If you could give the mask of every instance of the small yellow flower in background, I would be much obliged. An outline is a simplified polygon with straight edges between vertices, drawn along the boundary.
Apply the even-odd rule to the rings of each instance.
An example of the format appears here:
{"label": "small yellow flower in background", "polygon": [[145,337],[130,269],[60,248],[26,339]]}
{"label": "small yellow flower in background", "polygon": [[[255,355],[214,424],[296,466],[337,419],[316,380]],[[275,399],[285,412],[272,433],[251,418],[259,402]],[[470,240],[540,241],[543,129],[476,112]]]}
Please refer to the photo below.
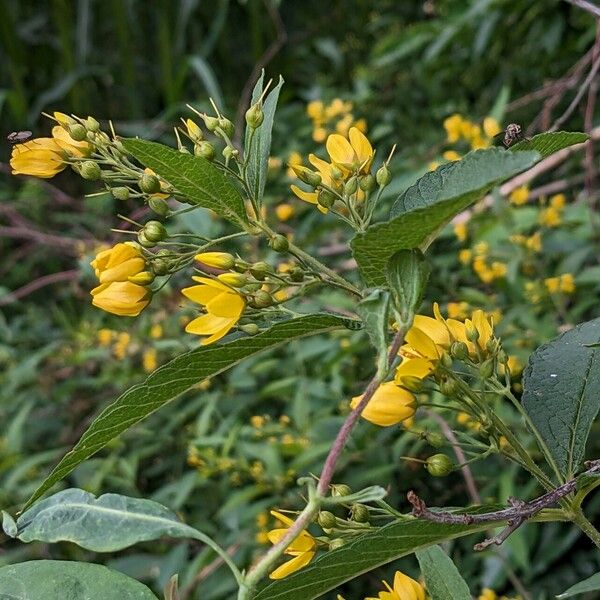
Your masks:
{"label": "small yellow flower in background", "polygon": [[459,242],[463,243],[467,240],[468,232],[467,224],[463,222],[464,223],[459,223],[454,226],[453,231]]}
{"label": "small yellow flower in background", "polygon": [[286,173],[288,177],[295,178],[295,173],[292,167],[297,166],[301,166],[303,162],[302,156],[299,152],[293,151],[289,156],[286,162],[288,166]]}
{"label": "small yellow flower in background", "polygon": [[281,203],[275,207],[275,212],[277,217],[280,221],[284,222],[290,219],[294,214],[295,210],[292,204],[286,203]]}
{"label": "small yellow flower in background", "polygon": [[461,115],[457,114],[453,114],[452,116],[448,117],[444,120],[443,125],[446,131],[447,135],[447,143],[454,143],[458,141],[461,136],[463,119]]}
{"label": "small yellow flower in background", "polygon": [[158,339],[162,337],[163,335],[163,329],[162,325],[157,323],[152,326],[150,330],[150,337],[154,339]]}
{"label": "small yellow flower in background", "polygon": [[541,234],[539,231],[527,238],[525,244],[528,249],[539,253],[542,249]]}
{"label": "small yellow flower in background", "polygon": [[538,220],[539,224],[546,227],[551,228],[559,226],[562,222],[561,214],[560,213],[561,211],[556,208],[552,206],[546,208],[541,210],[539,216]]}
{"label": "small yellow flower in background", "polygon": [[116,333],[112,330],[103,328],[98,331],[97,335],[97,339],[99,344],[104,347],[109,346]]}
{"label": "small yellow flower in background", "polygon": [[[306,566],[311,561],[315,554],[317,543],[314,537],[304,529],[300,534],[285,550],[285,554],[294,557],[277,568],[268,576],[272,579],[282,579]],[[268,532],[268,539],[274,544],[278,543],[286,534],[288,529],[294,524],[293,520],[277,511],[271,511],[271,514],[285,526],[284,528],[274,529]]]}
{"label": "small yellow flower in background", "polygon": [[318,143],[322,143],[326,140],[327,136],[327,130],[323,127],[318,127],[313,130],[312,136],[314,141]]}
{"label": "small yellow flower in background", "polygon": [[325,110],[324,103],[320,100],[313,100],[307,104],[306,111],[308,115],[313,121],[320,122],[324,121],[325,115]]}
{"label": "small yellow flower in background", "polygon": [[566,202],[566,198],[565,194],[560,193],[552,196],[549,201],[550,206],[555,209],[560,210],[564,209]]}
{"label": "small yellow flower in background", "polygon": [[425,600],[425,589],[420,583],[399,571],[396,571],[395,575],[393,588],[385,581],[382,582],[388,591],[380,591],[377,598],[371,597],[366,598],[365,600]]}
{"label": "small yellow flower in background", "polygon": [[475,256],[480,257],[486,257],[489,251],[489,244],[486,242],[478,242],[473,248],[473,252]]}
{"label": "small yellow flower in background", "polygon": [[268,161],[268,170],[271,171],[275,171],[279,170],[282,166],[283,163],[280,157],[269,156]]}
{"label": "small yellow flower in background", "polygon": [[205,277],[194,276],[193,280],[201,284],[183,289],[182,294],[192,301],[202,305],[207,312],[186,324],[185,331],[196,335],[205,336],[201,343],[205,345],[210,344],[224,337],[235,325],[239,320],[244,311],[246,304],[245,298],[232,288],[218,281]]}
{"label": "small yellow flower in background", "polygon": [[131,337],[129,333],[125,332],[122,332],[118,334],[116,342],[113,347],[113,352],[114,356],[120,360],[126,357],[131,341]]}
{"label": "small yellow flower in background", "polygon": [[560,281],[559,277],[553,277],[544,279],[544,284],[549,293],[552,294],[558,293],[560,290]]}
{"label": "small yellow flower in background", "polygon": [[492,589],[488,588],[484,588],[478,598],[478,600],[497,600],[497,595]]}
{"label": "small yellow flower in background", "polygon": [[465,265],[469,264],[472,258],[472,251],[468,249],[461,249],[458,254],[458,258],[461,263]]}
{"label": "small yellow flower in background", "polygon": [[467,316],[469,308],[469,304],[464,301],[459,302],[449,302],[447,306],[448,317],[454,319],[465,319]]}
{"label": "small yellow flower in background", "polygon": [[369,173],[374,154],[373,149],[369,141],[364,134],[355,127],[351,127],[348,133],[348,138],[338,134],[333,134],[328,137],[326,145],[327,151],[333,163],[350,172],[358,171],[363,174]]}
{"label": "small yellow flower in background", "polygon": [[151,372],[155,370],[158,366],[157,355],[156,349],[151,348],[144,351],[142,359],[143,367],[146,372]]}
{"label": "small yellow flower in background", "polygon": [[460,160],[462,158],[460,154],[457,152],[453,150],[446,150],[442,155],[443,158],[447,161],[451,162]]}
{"label": "small yellow flower in background", "polygon": [[509,198],[510,203],[516,206],[520,206],[526,204],[528,200],[529,196],[529,186],[524,185],[517,188],[510,193]]}
{"label": "small yellow flower in background", "polygon": [[353,124],[353,118],[351,114],[346,114],[342,119],[338,121],[335,128],[336,132],[344,136],[348,136],[349,130]]}
{"label": "small yellow flower in background", "polygon": [[574,278],[572,274],[568,273],[560,276],[560,288],[563,293],[570,294],[574,292],[576,288]]}
{"label": "small yellow flower in background", "polygon": [[499,278],[504,278],[507,273],[507,264],[497,261],[493,261],[491,264],[491,271],[494,279]]}
{"label": "small yellow flower in background", "polygon": [[492,138],[499,134],[502,130],[501,126],[495,118],[489,116],[484,118],[483,123],[483,130],[485,134],[488,138]]}
{"label": "small yellow flower in background", "polygon": [[535,304],[539,303],[542,297],[540,283],[536,282],[529,281],[525,283],[524,288],[525,296],[531,303]]}
{"label": "small yellow flower in background", "polygon": [[441,164],[437,161],[433,161],[428,164],[428,171],[435,171],[440,165]]}
{"label": "small yellow flower in background", "polygon": [[[395,425],[408,418],[414,415],[416,408],[415,398],[413,394],[402,388],[393,382],[387,382],[380,385],[372,397],[363,411],[361,417],[370,422],[383,427]],[[357,396],[352,399],[350,406],[354,409],[359,403],[363,396]]]}

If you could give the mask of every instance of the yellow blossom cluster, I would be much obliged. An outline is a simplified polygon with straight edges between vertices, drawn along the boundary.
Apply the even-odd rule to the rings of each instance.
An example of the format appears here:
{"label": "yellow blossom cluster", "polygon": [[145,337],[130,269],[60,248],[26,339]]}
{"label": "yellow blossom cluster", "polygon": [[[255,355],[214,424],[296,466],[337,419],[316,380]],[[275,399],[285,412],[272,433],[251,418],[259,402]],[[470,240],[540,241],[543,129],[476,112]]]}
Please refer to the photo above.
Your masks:
{"label": "yellow blossom cluster", "polygon": [[483,588],[480,595],[478,596],[477,600],[518,600],[514,598],[511,599],[506,596],[499,596],[496,592],[489,588]]}
{"label": "yellow blossom cluster", "polygon": [[464,141],[468,143],[471,149],[486,148],[490,146],[494,137],[502,131],[502,130],[497,120],[492,116],[485,117],[481,125],[475,123],[459,114],[453,114],[445,119],[443,125],[447,135],[447,143],[454,144],[460,141]]}
{"label": "yellow blossom cluster", "polygon": [[509,202],[516,206],[521,206],[527,203],[529,196],[529,187],[526,185],[522,185],[513,190],[509,195]]}
{"label": "yellow blossom cluster", "polygon": [[548,205],[540,211],[538,221],[540,225],[549,228],[555,228],[562,224],[562,216],[566,203],[566,198],[564,194],[556,194],[549,199]]}
{"label": "yellow blossom cluster", "polygon": [[575,283],[574,276],[569,273],[558,276],[544,279],[544,284],[549,294],[557,294],[559,293],[570,294],[574,293],[576,288]]}
{"label": "yellow blossom cluster", "polygon": [[320,100],[314,100],[308,103],[306,110],[307,114],[312,121],[313,129],[312,137],[316,142],[320,143],[324,142],[328,135],[335,132],[344,136],[347,135],[351,127],[355,127],[365,134],[367,128],[366,121],[362,119],[355,120],[353,113],[352,115],[353,106],[352,102],[344,101],[339,98],[334,98],[331,103],[327,104]]}
{"label": "yellow blossom cluster", "polygon": [[542,245],[541,232],[538,231],[533,234],[529,236],[527,236],[520,234],[516,234],[509,237],[510,241],[516,245],[520,246],[534,253],[538,253],[542,251]]}
{"label": "yellow blossom cluster", "polygon": [[492,281],[506,277],[507,271],[507,265],[500,261],[488,261],[489,245],[485,242],[480,242],[474,246],[472,250],[464,249],[459,252],[459,261],[463,264],[469,264],[472,260],[472,268],[483,283],[491,283]]}

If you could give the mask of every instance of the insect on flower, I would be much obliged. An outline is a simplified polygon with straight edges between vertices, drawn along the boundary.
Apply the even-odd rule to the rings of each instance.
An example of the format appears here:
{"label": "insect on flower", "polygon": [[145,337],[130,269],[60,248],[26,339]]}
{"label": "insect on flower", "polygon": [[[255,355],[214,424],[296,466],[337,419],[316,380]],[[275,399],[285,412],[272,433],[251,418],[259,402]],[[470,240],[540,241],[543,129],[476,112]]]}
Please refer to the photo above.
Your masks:
{"label": "insect on flower", "polygon": [[11,144],[15,144],[24,142],[33,136],[31,131],[19,131],[17,132],[12,132],[6,137],[7,141]]}

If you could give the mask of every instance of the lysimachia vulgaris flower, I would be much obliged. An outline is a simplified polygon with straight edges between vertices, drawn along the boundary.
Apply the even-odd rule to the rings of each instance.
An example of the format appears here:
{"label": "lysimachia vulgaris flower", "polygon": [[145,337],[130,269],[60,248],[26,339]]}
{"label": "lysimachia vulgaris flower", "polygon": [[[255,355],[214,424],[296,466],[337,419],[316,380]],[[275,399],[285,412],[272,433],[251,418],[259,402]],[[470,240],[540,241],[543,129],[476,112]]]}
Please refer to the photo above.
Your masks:
{"label": "lysimachia vulgaris flower", "polygon": [[[316,552],[317,543],[314,537],[304,529],[297,538],[286,548],[285,554],[294,557],[277,568],[268,576],[272,579],[282,579],[308,565],[314,556]],[[281,522],[286,527],[270,530],[267,535],[272,544],[278,543],[286,534],[288,530],[293,524],[293,520],[277,511],[271,511],[271,514]]]}
{"label": "lysimachia vulgaris flower", "polygon": [[[333,165],[311,153],[308,158],[309,162],[314,167],[321,178],[322,185],[335,189],[339,187],[339,183],[334,180],[333,173]],[[300,199],[316,205],[322,213],[327,213],[328,209],[322,206],[318,202],[319,192],[315,191],[309,192],[302,189],[295,185],[291,185],[292,192]],[[306,168],[296,165],[291,165],[290,168],[298,174],[298,170]]]}
{"label": "lysimachia vulgaris flower", "polygon": [[364,600],[425,600],[425,589],[420,583],[399,571],[395,573],[393,589],[385,580],[383,583],[387,590],[379,592],[377,598],[369,597]]}
{"label": "lysimachia vulgaris flower", "polygon": [[118,243],[112,248],[99,252],[96,257],[91,263],[100,284],[91,291],[93,305],[107,312],[121,316],[138,316],[143,309],[147,306],[151,298],[151,292],[146,286],[152,279],[152,275],[145,270],[146,263],[139,247],[133,244],[125,243]]}
{"label": "lysimachia vulgaris flower", "polygon": [[[377,425],[384,427],[395,425],[413,416],[416,409],[416,405],[415,398],[412,393],[400,387],[395,382],[386,382],[379,386],[363,411],[361,417]],[[351,404],[351,408],[355,408],[361,400],[362,396],[357,396],[352,399]]]}
{"label": "lysimachia vulgaris flower", "polygon": [[203,306],[207,313],[192,320],[185,328],[186,332],[198,335],[205,336],[201,343],[207,345],[217,341],[226,335],[238,322],[246,307],[246,298],[236,290],[222,282],[207,277],[193,276],[194,281],[202,284],[182,289],[182,293],[189,299]]}
{"label": "lysimachia vulgaris flower", "polygon": [[13,175],[19,174],[32,176],[40,178],[51,178],[66,168],[69,164],[69,159],[86,157],[91,153],[92,149],[91,145],[85,141],[79,142],[72,139],[67,131],[62,126],[58,125],[52,128],[52,138],[36,138],[22,144],[18,144],[13,147],[10,163]]}
{"label": "lysimachia vulgaris flower", "polygon": [[365,174],[369,173],[374,156],[374,151],[367,137],[357,127],[351,127],[348,134],[349,139],[339,134],[333,134],[328,137],[326,147],[332,163],[340,167],[344,173],[354,173]]}
{"label": "lysimachia vulgaris flower", "polygon": [[[405,343],[400,350],[402,361],[396,372],[395,381],[401,386],[403,377],[415,377],[419,379],[423,379],[433,372],[443,353],[449,351],[453,342],[457,341],[466,344],[470,358],[476,358],[479,352],[485,354],[488,341],[493,338],[493,327],[482,310],[477,310],[472,313],[472,317],[462,322],[455,319],[444,319],[441,314],[437,303],[434,303],[434,318],[422,315],[416,315],[412,326],[405,336]],[[474,342],[470,341],[467,334],[467,330],[476,330],[478,334],[477,348]]]}

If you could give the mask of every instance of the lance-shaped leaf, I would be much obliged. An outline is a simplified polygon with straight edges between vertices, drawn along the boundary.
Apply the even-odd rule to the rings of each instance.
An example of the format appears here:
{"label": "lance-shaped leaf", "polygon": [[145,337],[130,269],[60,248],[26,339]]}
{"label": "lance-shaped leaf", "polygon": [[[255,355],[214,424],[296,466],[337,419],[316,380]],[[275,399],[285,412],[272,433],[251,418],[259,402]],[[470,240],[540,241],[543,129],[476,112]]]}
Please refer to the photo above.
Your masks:
{"label": "lance-shaped leaf", "polygon": [[243,199],[239,191],[227,176],[215,166],[205,159],[184,153],[159,143],[138,139],[122,139],[123,145],[139,162],[148,167],[170,184],[184,197],[188,203],[211,209],[221,216],[242,227],[248,222]]}
{"label": "lance-shaped leaf", "polygon": [[600,408],[600,348],[596,346],[600,340],[600,318],[579,325],[538,348],[531,356],[524,372],[522,404],[544,440],[559,470],[566,480],[572,478],[583,458],[586,442],[593,422]]}
{"label": "lance-shaped leaf", "polygon": [[[302,570],[268,585],[257,594],[255,600],[312,600],[323,595],[355,577],[421,549],[451,539],[486,530],[495,524],[488,523],[465,525],[450,525],[415,519],[410,519],[405,521],[395,522],[355,539],[337,550],[329,551]],[[479,507],[475,512],[488,512],[499,507]]]}
{"label": "lance-shaped leaf", "polygon": [[377,360],[378,372],[383,373],[387,365],[387,336],[389,324],[389,293],[385,290],[375,289],[357,305],[357,311],[364,323],[368,335],[377,352],[378,362]]}
{"label": "lance-shaped leaf", "polygon": [[397,310],[403,323],[407,326],[411,324],[415,312],[421,304],[425,288],[429,275],[430,268],[422,252],[418,248],[408,250],[402,250],[393,255],[388,263],[386,274],[387,281]]}
{"label": "lance-shaped leaf", "polygon": [[600,591],[600,573],[596,573],[585,580],[581,581],[569,588],[564,592],[555,597],[560,600],[589,592]]}
{"label": "lance-shaped leaf", "polygon": [[0,567],[0,598],[4,600],[131,600],[157,600],[156,596],[144,585],[120,573],[100,565],[80,562],[45,560],[39,560]]}
{"label": "lance-shaped leaf", "polygon": [[[262,199],[264,192],[268,168],[268,160],[270,152],[274,117],[281,88],[284,82],[283,78],[280,76],[277,86],[269,92],[264,100],[262,108],[264,118],[262,124],[254,130],[247,125],[245,133],[244,157],[247,162],[245,174],[247,182],[253,197],[259,204]],[[264,69],[252,92],[251,106],[258,102],[263,92],[264,78]]]}
{"label": "lance-shaped leaf", "polygon": [[564,148],[580,143],[585,142],[589,137],[586,133],[576,132],[557,131],[557,132],[542,133],[534,136],[530,139],[523,140],[509,147],[511,151],[537,151],[543,159],[544,158]]}
{"label": "lance-shaped leaf", "polygon": [[203,346],[181,355],[154,371],[143,383],[133,386],[100,413],[85,432],[71,451],[67,453],[51,473],[42,483],[27,502],[25,509],[44,494],[50,487],[69,474],[75,467],[105,446],[108,442],[201,381],[227,370],[243,359],[291,340],[346,327],[355,327],[356,321],[328,314],[314,314],[279,323],[254,337],[244,337],[219,345]]}
{"label": "lance-shaped leaf", "polygon": [[472,600],[469,588],[452,561],[442,549],[437,545],[416,552],[416,556],[418,560],[422,574],[425,580],[426,588],[432,600]]}
{"label": "lance-shaped leaf", "polygon": [[398,250],[418,248],[424,251],[444,226],[457,214],[478,200],[498,184],[533,165],[540,158],[537,152],[511,152],[498,148],[472,151],[459,161],[452,162],[426,174],[397,199],[391,211],[391,220],[370,226],[364,233],[356,234],[351,243],[352,249],[367,285],[380,286],[385,284],[387,262]]}

